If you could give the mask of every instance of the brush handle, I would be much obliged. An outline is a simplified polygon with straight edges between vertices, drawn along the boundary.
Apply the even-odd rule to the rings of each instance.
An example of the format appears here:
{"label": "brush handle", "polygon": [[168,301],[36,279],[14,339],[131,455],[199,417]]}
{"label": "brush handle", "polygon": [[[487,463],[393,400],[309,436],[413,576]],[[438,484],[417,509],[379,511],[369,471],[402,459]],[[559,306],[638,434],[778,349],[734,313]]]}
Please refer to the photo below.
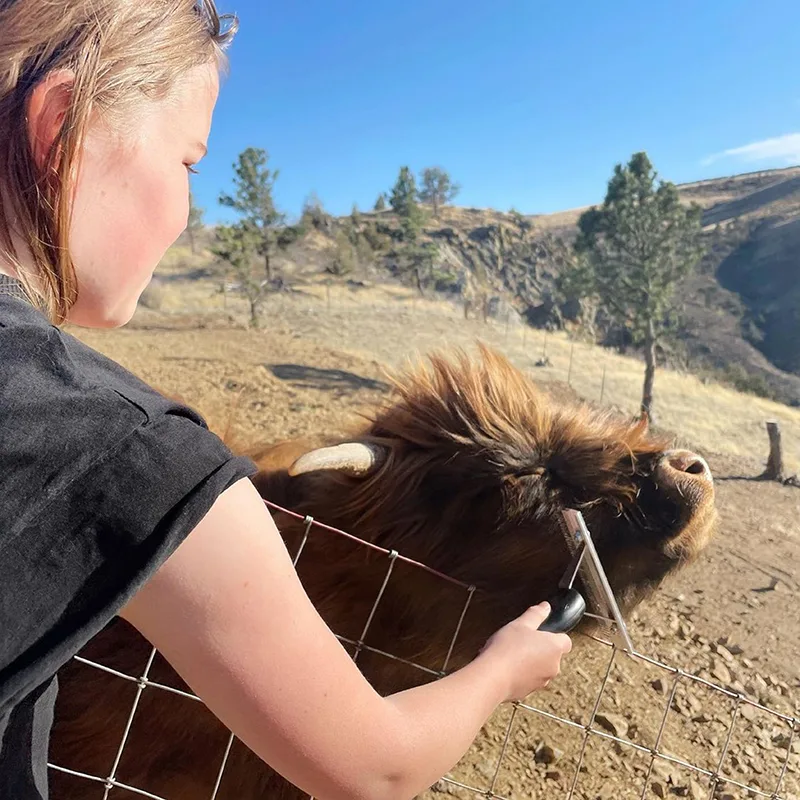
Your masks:
{"label": "brush handle", "polygon": [[553,633],[567,633],[573,630],[580,622],[586,610],[586,603],[582,595],[574,589],[561,589],[548,600],[552,611],[540,626],[538,630]]}

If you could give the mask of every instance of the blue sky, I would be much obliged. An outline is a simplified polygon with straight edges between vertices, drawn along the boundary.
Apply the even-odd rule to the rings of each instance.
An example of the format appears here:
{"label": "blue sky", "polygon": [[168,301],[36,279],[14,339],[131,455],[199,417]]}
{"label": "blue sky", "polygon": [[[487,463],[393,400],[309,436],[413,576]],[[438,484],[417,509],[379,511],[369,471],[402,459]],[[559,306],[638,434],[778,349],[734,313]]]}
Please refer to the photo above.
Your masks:
{"label": "blue sky", "polygon": [[795,0],[607,0],[381,0],[283,0],[219,0],[221,9],[238,13],[242,28],[230,52],[231,71],[222,88],[210,140],[210,150],[192,184],[209,223],[230,218],[216,203],[220,190],[231,188],[232,162],[248,145],[265,148],[277,170],[276,199],[281,209],[296,216],[308,192],[316,191],[329,211],[346,214],[354,203],[370,209],[380,191],[390,188],[402,164],[415,170],[441,164],[463,185],[457,204],[544,213],[601,201],[613,165],[637,150],[646,149],[662,177],[678,182],[800,163],[800,56],[797,49],[800,3]]}

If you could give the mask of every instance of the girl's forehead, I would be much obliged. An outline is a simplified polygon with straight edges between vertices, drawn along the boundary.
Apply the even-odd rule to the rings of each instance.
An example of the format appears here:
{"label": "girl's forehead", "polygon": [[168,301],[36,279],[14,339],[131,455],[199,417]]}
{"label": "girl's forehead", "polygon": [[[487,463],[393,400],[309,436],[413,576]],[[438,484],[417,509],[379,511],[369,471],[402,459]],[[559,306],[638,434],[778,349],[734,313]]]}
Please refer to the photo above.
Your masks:
{"label": "girl's forehead", "polygon": [[213,68],[197,67],[181,76],[167,97],[159,100],[150,101],[144,109],[145,123],[149,128],[154,122],[157,127],[167,126],[174,131],[184,131],[196,137],[207,137],[219,91],[219,77]]}
{"label": "girl's forehead", "polygon": [[172,106],[178,113],[206,112],[212,111],[219,93],[220,84],[218,70],[212,65],[201,65],[193,68],[177,78],[169,97],[168,105]]}

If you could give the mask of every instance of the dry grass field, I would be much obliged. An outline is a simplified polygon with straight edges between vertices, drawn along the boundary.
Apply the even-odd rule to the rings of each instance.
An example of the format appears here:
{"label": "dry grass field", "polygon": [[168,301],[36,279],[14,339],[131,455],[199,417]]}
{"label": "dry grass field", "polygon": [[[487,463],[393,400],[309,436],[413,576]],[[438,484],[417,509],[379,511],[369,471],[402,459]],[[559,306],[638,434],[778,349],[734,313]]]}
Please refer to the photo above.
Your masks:
{"label": "dry grass field", "polygon": [[[614,406],[626,415],[637,412],[643,364],[568,338],[497,321],[464,321],[462,309],[446,302],[422,299],[398,286],[376,285],[354,288],[297,276],[296,291],[270,297],[264,330],[247,330],[244,301],[218,292],[212,280],[189,277],[201,264],[185,252],[175,251],[162,267],[157,285],[130,325],[118,331],[72,330],[78,337],[122,363],[145,380],[194,404],[218,430],[231,421],[242,437],[269,441],[293,436],[341,431],[359,413],[384,396],[385,370],[448,344],[471,347],[478,338],[499,349],[562,401],[574,397]],[[705,558],[673,580],[631,620],[631,635],[640,652],[710,679],[780,711],[797,714],[800,695],[797,666],[800,653],[800,490],[751,480],[762,471],[767,448],[764,420],[779,419],[789,468],[800,465],[800,411],[729,390],[689,375],[661,371],[656,380],[658,425],[708,458],[716,477],[723,529]],[[714,772],[726,745],[722,773],[769,794],[775,789],[788,748],[792,751],[779,796],[800,798],[800,742],[780,719],[757,710],[740,719],[727,743],[731,701],[700,687],[680,684],[661,741],[662,750]],[[562,797],[570,786],[583,732],[526,711],[518,712],[501,767],[497,769],[511,707],[503,707],[451,775],[456,780],[509,799]],[[654,746],[670,685],[671,675],[623,656],[613,666],[598,712],[621,738],[645,748]],[[642,750],[593,736],[584,757],[576,796],[588,799],[640,797],[650,759]],[[550,689],[531,699],[538,705],[585,726],[609,657],[605,647],[584,641]],[[709,783],[701,774],[657,761],[645,796],[703,798],[709,796]],[[468,791],[441,784],[427,796],[477,797]],[[716,795],[731,800],[748,795],[742,790],[721,786]],[[544,353],[551,366],[534,366]]]}

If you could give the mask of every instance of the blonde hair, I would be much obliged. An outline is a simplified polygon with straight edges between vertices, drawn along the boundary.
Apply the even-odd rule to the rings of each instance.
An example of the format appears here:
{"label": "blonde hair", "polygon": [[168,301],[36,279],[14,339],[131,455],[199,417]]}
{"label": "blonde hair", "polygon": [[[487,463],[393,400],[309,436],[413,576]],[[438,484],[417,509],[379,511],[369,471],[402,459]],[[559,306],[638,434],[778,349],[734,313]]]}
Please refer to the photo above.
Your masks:
{"label": "blonde hair", "polygon": [[[77,296],[77,281],[69,250],[71,184],[91,111],[123,113],[143,97],[156,99],[166,96],[180,75],[195,66],[215,61],[224,67],[224,51],[236,31],[237,21],[232,15],[219,16],[213,0],[5,0],[0,0],[0,258],[11,263],[31,300],[57,325],[63,323]],[[75,74],[68,113],[43,165],[35,162],[28,131],[27,110],[30,93],[51,71],[70,70]],[[16,235],[29,250],[29,265],[24,265],[13,240]]]}

